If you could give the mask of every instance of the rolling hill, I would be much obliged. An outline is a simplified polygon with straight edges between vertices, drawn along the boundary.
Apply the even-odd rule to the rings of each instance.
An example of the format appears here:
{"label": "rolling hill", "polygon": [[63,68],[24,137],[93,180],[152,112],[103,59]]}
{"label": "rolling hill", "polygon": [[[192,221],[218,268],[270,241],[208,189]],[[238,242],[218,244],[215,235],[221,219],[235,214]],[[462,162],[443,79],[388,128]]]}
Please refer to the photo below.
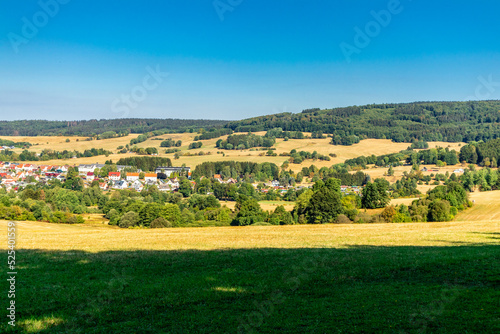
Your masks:
{"label": "rolling hill", "polygon": [[381,104],[319,110],[319,108],[305,110],[298,114],[286,113],[257,117],[228,123],[224,126],[239,132],[256,131],[263,131],[279,127],[286,131],[322,132],[326,134],[332,134],[334,141],[350,144],[366,138],[385,139],[391,139],[396,142],[410,142],[415,139],[428,141],[465,142],[484,140],[497,138],[500,132],[500,101],[470,101],[466,102],[420,102],[401,104]]}

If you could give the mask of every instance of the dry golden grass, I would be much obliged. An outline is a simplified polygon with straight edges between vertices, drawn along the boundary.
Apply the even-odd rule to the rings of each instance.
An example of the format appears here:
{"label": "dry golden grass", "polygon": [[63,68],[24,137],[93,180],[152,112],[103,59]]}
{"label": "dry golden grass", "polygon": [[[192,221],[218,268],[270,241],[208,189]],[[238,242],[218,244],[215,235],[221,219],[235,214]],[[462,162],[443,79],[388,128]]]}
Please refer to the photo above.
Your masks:
{"label": "dry golden grass", "polygon": [[474,201],[474,206],[467,210],[458,214],[456,218],[457,221],[483,221],[496,222],[499,229],[500,215],[500,191],[492,191],[490,192],[476,192],[470,194],[470,200]]}
{"label": "dry golden grass", "polygon": [[[117,146],[124,146],[129,143],[132,139],[137,137],[139,134],[131,134],[125,137],[114,138],[102,140],[85,141],[86,137],[45,136],[29,137],[19,137],[21,136],[14,137],[0,136],[0,138],[17,142],[29,142],[35,145],[28,150],[32,151],[39,152],[45,149],[60,151],[67,150],[75,150],[83,152],[85,150],[93,148],[102,148],[107,150],[116,151]],[[70,143],[66,143],[66,139],[70,139]],[[18,152],[20,149],[16,149]]]}
{"label": "dry golden grass", "polygon": [[220,201],[221,206],[225,206],[232,210],[236,209],[235,208],[236,202],[234,201]]}
{"label": "dry golden grass", "polygon": [[[477,222],[417,223],[395,224],[334,225],[307,225],[252,227],[179,228],[175,229],[115,229],[103,227],[80,225],[59,225],[37,222],[21,222],[17,224],[17,248],[23,249],[66,250],[81,250],[91,252],[98,252],[114,250],[178,250],[197,249],[201,250],[222,249],[267,248],[301,248],[305,247],[316,248],[331,247],[342,248],[355,245],[414,246],[438,246],[452,245],[457,242],[479,243],[488,241],[480,233],[498,232],[498,222]],[[6,245],[6,232],[2,237],[2,248]],[[2,221],[0,226],[6,230],[6,222]]]}
{"label": "dry golden grass", "polygon": [[[403,166],[398,166],[393,168],[394,172],[394,176],[386,176],[389,168],[383,167],[378,167],[371,164],[370,168],[363,170],[364,173],[369,174],[372,179],[373,180],[377,178],[383,178],[387,180],[391,183],[393,183],[400,179],[403,176],[404,172],[408,173],[412,171],[412,166],[407,165]],[[451,174],[457,169],[462,168],[466,168],[467,166],[463,164],[458,164],[453,166],[437,167],[434,165],[421,165],[420,168],[426,167],[430,170],[431,169],[439,170],[437,172],[431,171],[423,172],[423,175],[440,174],[444,174],[448,173]],[[476,165],[476,169],[481,169],[482,167]],[[461,173],[458,173],[457,176],[461,176]]]}
{"label": "dry golden grass", "polygon": [[295,203],[294,202],[278,201],[260,201],[259,203],[262,209],[266,211],[269,211],[274,212],[274,211],[278,206],[282,205],[288,211],[292,211],[294,207]]}
{"label": "dry golden grass", "polygon": [[[486,240],[478,233],[498,232],[500,225],[500,191],[471,194],[471,199],[475,201],[474,207],[458,215],[455,222],[437,223],[373,224],[355,225],[307,225],[256,227],[223,227],[156,229],[122,229],[102,224],[103,219],[98,215],[86,215],[87,224],[73,225],[55,224],[39,222],[17,222],[17,247],[24,249],[69,250],[82,250],[92,252],[111,250],[154,250],[197,249],[256,248],[344,247],[348,245],[413,245],[417,246],[440,245],[450,245],[457,242],[479,243]],[[272,210],[284,202],[264,201],[260,203],[265,210]],[[392,204],[409,204],[414,198],[392,200]],[[6,234],[3,234],[0,249],[6,245]],[[230,208],[234,207],[234,202],[220,202]],[[7,222],[0,220],[0,227],[6,229]],[[370,214],[379,214],[379,210],[368,210]],[[291,209],[292,203],[285,207]]]}
{"label": "dry golden grass", "polygon": [[467,145],[467,143],[461,142],[454,143],[444,142],[429,142],[429,148],[435,148],[437,147],[448,148],[451,150],[456,150],[457,152],[460,151],[461,147],[465,145]]}
{"label": "dry golden grass", "polygon": [[[263,210],[268,211],[274,212],[277,206],[283,205],[287,211],[292,211],[294,207],[295,203],[294,202],[278,201],[259,201],[260,206]],[[220,201],[221,205],[223,206],[227,206],[229,209],[234,210],[236,202],[232,201]]]}
{"label": "dry golden grass", "polygon": [[330,161],[319,161],[306,160],[302,165],[290,164],[290,168],[295,171],[299,171],[303,167],[313,164],[319,168],[325,167],[329,167],[334,164],[344,162],[345,160],[355,158],[359,156],[378,155],[393,153],[398,152],[408,147],[408,143],[394,143],[390,140],[374,139],[367,139],[351,146],[333,145],[330,144],[330,139],[315,139],[293,140],[286,141],[278,140],[276,145],[278,154],[284,152],[289,152],[293,149],[300,151],[307,151],[311,152],[316,151],[321,154],[326,155],[333,153],[338,155]]}
{"label": "dry golden grass", "polygon": [[419,198],[417,197],[413,197],[415,198],[404,198],[392,199],[390,203],[392,205],[399,205],[403,204],[409,206],[414,200],[418,200]]}
{"label": "dry golden grass", "polygon": [[[372,165],[371,166],[371,167],[362,171],[367,174],[370,175],[371,179],[374,180],[378,178],[382,178],[385,179],[391,183],[393,183],[400,179],[403,175],[404,172],[410,173],[412,167],[410,166],[402,166],[394,167],[394,175],[392,176],[386,176],[387,172],[388,172],[388,168],[384,167],[379,167]],[[355,171],[351,172],[355,174]]]}
{"label": "dry golden grass", "polygon": [[86,225],[93,224],[98,225],[107,224],[107,223],[109,220],[103,217],[103,214],[82,214],[83,219],[84,217],[85,223]]}

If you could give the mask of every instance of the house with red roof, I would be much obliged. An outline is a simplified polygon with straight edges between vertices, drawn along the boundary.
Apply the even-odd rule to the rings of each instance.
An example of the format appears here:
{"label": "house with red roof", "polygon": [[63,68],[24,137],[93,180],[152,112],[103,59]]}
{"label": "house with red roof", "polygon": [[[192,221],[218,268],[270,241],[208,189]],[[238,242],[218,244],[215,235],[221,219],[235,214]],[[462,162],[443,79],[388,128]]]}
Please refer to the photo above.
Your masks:
{"label": "house with red roof", "polygon": [[108,176],[110,180],[115,181],[119,181],[121,178],[121,173],[119,172],[109,172]]}

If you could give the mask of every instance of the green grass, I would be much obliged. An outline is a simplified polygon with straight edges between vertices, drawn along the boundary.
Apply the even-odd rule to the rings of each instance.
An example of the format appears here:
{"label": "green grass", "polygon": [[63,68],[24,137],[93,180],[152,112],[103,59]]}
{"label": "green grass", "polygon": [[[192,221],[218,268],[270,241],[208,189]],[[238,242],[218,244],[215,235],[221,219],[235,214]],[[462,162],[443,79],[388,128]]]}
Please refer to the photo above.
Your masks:
{"label": "green grass", "polygon": [[[18,251],[17,310],[18,326],[13,329],[6,326],[6,318],[2,321],[0,332],[27,333],[274,333],[492,333],[500,331],[500,254],[498,245],[499,233],[481,233],[483,243],[459,243],[449,246],[354,246],[343,248],[258,248],[214,250],[158,250],[114,251],[46,250],[26,249]],[[5,311],[7,300],[0,304]],[[2,265],[2,278],[7,275]]]}

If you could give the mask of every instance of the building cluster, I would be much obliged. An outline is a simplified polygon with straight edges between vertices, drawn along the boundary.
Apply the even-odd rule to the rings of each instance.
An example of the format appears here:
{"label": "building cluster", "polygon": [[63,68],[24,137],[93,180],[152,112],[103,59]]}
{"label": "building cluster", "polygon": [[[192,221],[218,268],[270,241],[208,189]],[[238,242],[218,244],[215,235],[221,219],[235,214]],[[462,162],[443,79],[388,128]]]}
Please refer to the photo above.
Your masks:
{"label": "building cluster", "polygon": [[214,174],[213,179],[222,184],[236,184],[237,182],[238,181],[232,178],[226,179],[228,180],[223,180],[222,176],[219,174]]}
{"label": "building cluster", "polygon": [[145,186],[149,186],[156,185],[159,191],[176,191],[179,187],[180,180],[177,177],[164,179],[159,179],[157,173],[144,173],[144,178],[140,180],[140,173],[134,173],[128,172],[123,176],[121,172],[109,172],[107,180],[100,181],[100,189],[106,190],[110,188],[123,190],[128,189],[134,190],[139,192],[143,190]]}
{"label": "building cluster", "polygon": [[[130,189],[138,191],[142,191],[145,186],[156,185],[160,191],[174,191],[178,189],[180,180],[177,176],[180,171],[184,171],[189,178],[191,174],[189,167],[161,167],[154,173],[131,172],[124,172],[128,168],[133,168],[129,166],[117,166],[117,172],[109,172],[107,176],[99,176],[96,172],[97,169],[101,169],[107,165],[101,164],[88,164],[75,166],[63,165],[44,165],[26,164],[6,162],[0,162],[0,185],[9,191],[12,189],[16,190],[20,187],[24,187],[29,184],[44,183],[56,179],[62,182],[66,181],[68,171],[70,167],[77,167],[81,178],[84,182],[84,186],[88,187],[93,181],[98,181],[100,188],[104,190],[115,189]],[[160,173],[165,174],[168,178],[157,178]],[[139,177],[143,174],[143,179]]]}
{"label": "building cluster", "polygon": [[342,185],[341,188],[341,193],[344,194],[354,194],[361,195],[363,188],[364,187],[358,186],[348,186]]}
{"label": "building cluster", "polygon": [[[424,172],[439,172],[440,170],[436,168],[432,169],[431,168],[423,167],[421,171]],[[453,171],[453,173],[457,174],[461,174],[465,172],[466,171],[462,168],[458,168]]]}
{"label": "building cluster", "polygon": [[45,182],[52,179],[58,179],[61,181],[65,181],[65,173],[67,173],[69,166],[59,166],[24,164],[5,162],[0,162],[0,184],[8,190],[15,189],[19,187],[25,186],[30,183]]}
{"label": "building cluster", "polygon": [[[264,193],[268,193],[271,189],[278,193],[285,194],[288,190],[292,189],[297,190],[301,188],[302,187],[294,187],[290,185],[284,186],[280,185],[279,181],[275,180],[263,184],[265,188],[261,188],[260,192]],[[253,187],[257,188],[258,184],[256,183],[252,185],[255,186]]]}

